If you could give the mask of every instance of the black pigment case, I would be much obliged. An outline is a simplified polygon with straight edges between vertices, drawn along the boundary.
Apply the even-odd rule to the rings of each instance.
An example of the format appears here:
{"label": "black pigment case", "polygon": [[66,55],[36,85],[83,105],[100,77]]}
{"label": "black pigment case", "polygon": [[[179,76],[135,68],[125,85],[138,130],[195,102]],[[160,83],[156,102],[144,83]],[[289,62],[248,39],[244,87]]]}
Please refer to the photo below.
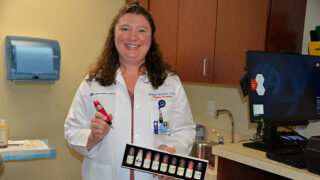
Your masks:
{"label": "black pigment case", "polygon": [[156,149],[152,149],[131,144],[126,144],[122,165],[121,167],[126,168],[132,169],[148,173],[155,174],[163,175],[172,177],[176,179],[189,180],[204,180],[206,175],[206,171],[208,167],[208,162],[207,160],[176,154],[171,154],[167,152]]}

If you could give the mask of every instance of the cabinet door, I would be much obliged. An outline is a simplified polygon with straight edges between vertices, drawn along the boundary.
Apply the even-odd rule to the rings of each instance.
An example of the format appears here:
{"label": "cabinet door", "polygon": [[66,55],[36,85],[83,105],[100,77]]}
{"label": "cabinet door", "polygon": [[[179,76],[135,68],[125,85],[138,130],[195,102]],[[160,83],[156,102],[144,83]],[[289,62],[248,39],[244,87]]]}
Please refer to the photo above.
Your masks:
{"label": "cabinet door", "polygon": [[213,62],[215,43],[214,45],[215,40],[216,18],[217,0],[180,0],[179,3],[178,36],[177,53],[177,70],[178,74],[183,81],[202,82],[212,82],[213,74],[212,75],[213,67]]}
{"label": "cabinet door", "polygon": [[306,0],[272,0],[271,7],[269,22],[267,45],[266,50],[269,52],[279,52],[283,51],[296,52],[301,53],[302,47],[304,26],[306,7]]}
{"label": "cabinet door", "polygon": [[248,49],[255,50],[259,50],[263,51],[265,49],[267,24],[268,17],[269,1],[267,0],[223,0],[218,2],[218,4],[216,39],[216,44],[214,66],[214,83],[239,85],[239,81],[244,72],[243,68],[245,67],[246,57],[246,52]]}
{"label": "cabinet door", "polygon": [[155,22],[156,28],[155,37],[163,56],[164,61],[168,63],[176,71],[177,41],[177,37],[178,15],[178,8],[179,0],[149,0],[149,8],[153,16]]}

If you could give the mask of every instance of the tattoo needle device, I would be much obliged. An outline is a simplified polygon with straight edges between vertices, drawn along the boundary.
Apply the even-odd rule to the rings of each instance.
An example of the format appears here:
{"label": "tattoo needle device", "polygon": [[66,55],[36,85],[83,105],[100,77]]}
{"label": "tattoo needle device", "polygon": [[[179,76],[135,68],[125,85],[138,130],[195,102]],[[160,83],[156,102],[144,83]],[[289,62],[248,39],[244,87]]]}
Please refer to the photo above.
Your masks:
{"label": "tattoo needle device", "polygon": [[105,115],[106,119],[106,121],[105,119],[106,123],[110,125],[112,127],[110,128],[114,128],[112,126],[111,118],[110,117],[106,112],[104,108],[97,99],[96,101],[95,99],[94,103],[94,107],[95,105],[96,110],[104,115]]}

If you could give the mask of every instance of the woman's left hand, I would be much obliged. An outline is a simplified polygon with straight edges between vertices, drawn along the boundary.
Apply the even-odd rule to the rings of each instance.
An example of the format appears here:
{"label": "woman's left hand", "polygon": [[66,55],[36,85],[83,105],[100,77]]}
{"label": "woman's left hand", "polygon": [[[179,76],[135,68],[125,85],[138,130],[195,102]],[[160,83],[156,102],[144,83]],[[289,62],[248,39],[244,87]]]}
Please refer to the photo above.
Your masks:
{"label": "woman's left hand", "polygon": [[176,150],[174,147],[170,147],[164,144],[162,144],[158,146],[158,149],[161,150],[166,151],[172,154],[173,154],[177,151]]}
{"label": "woman's left hand", "polygon": [[[172,154],[173,154],[177,151],[176,150],[174,147],[170,147],[164,144],[162,144],[158,146],[158,149],[161,150],[166,151]],[[153,177],[159,176],[157,177],[161,180],[174,180],[174,178],[166,176],[153,174]]]}

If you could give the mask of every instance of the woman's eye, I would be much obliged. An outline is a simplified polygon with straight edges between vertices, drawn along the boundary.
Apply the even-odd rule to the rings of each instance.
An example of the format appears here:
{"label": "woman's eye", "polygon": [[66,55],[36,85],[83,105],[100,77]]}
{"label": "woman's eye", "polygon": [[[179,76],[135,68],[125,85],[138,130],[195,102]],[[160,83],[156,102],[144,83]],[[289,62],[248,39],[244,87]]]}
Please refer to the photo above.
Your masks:
{"label": "woman's eye", "polygon": [[142,29],[137,30],[140,32],[146,32],[146,30]]}
{"label": "woman's eye", "polygon": [[124,31],[128,31],[128,28],[122,28],[119,30]]}

